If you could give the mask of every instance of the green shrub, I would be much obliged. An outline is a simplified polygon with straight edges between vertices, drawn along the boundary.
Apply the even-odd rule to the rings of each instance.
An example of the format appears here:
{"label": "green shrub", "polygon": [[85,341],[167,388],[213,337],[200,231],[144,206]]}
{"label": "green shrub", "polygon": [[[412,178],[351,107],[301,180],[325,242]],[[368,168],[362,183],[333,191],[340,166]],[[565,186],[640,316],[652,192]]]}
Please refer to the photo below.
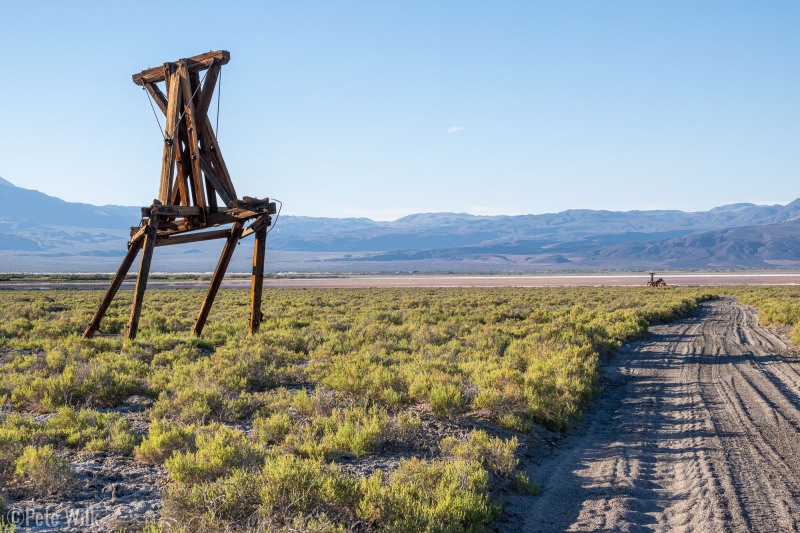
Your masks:
{"label": "green shrub", "polygon": [[410,413],[406,412],[397,414],[388,421],[384,438],[388,443],[400,446],[413,447],[417,440],[422,426],[421,419]]}
{"label": "green shrub", "polygon": [[12,413],[7,416],[0,426],[0,476],[10,473],[17,458],[22,452],[25,447],[33,441],[39,426],[31,420],[16,413]]}
{"label": "green shrub", "polygon": [[172,456],[175,452],[188,450],[194,446],[195,434],[195,425],[183,426],[164,420],[154,419],[149,426],[148,436],[135,449],[136,458],[146,463],[157,464],[161,463]]}
{"label": "green shrub", "polygon": [[327,509],[336,509],[341,518],[347,519],[358,499],[357,482],[351,478],[343,475],[335,466],[325,466],[321,461],[313,459],[305,459],[289,455],[279,455],[268,458],[263,467],[260,479],[260,512],[267,522],[282,524],[289,522],[295,515],[315,514]]}
{"label": "green shrub", "polygon": [[388,421],[388,416],[385,411],[378,409],[367,410],[359,408],[341,409],[334,410],[331,417],[334,424],[326,429],[322,442],[323,447],[331,452],[340,451],[351,452],[357,456],[363,455],[377,450],[385,438]]}
{"label": "green shrub", "polygon": [[362,480],[361,489],[363,496],[358,508],[359,517],[383,529],[401,532],[434,531],[465,531],[474,530],[487,523],[500,509],[489,502],[487,490],[487,473],[477,463],[460,460],[426,462],[413,458],[402,463],[385,481],[383,473],[376,473]]}
{"label": "green shrub", "polygon": [[47,439],[55,443],[64,444],[71,447],[84,447],[90,451],[113,451],[127,453],[132,451],[136,443],[136,438],[130,432],[130,424],[118,414],[110,412],[104,413],[89,409],[76,410],[70,407],[62,407],[56,414],[47,420],[44,427],[44,433]]}
{"label": "green shrub", "polygon": [[432,409],[438,416],[444,417],[464,407],[464,402],[461,388],[454,384],[447,384],[435,384],[431,389],[429,393],[428,399]]}
{"label": "green shrub", "polygon": [[[190,485],[174,484],[168,487],[164,494],[164,505],[161,515],[162,523],[179,525],[193,532],[214,532],[228,529],[245,530],[257,530],[260,519],[258,511],[260,502],[259,492],[260,488],[260,477],[257,471],[234,469],[226,476],[210,481],[205,481]],[[232,527],[226,528],[226,523]]]}
{"label": "green shrub", "polygon": [[281,444],[292,429],[293,425],[290,416],[284,412],[274,413],[266,417],[256,417],[253,422],[253,432],[264,444]]}
{"label": "green shrub", "polygon": [[492,437],[482,430],[478,430],[470,433],[468,437],[461,439],[450,436],[444,438],[440,444],[442,458],[448,459],[453,458],[476,462],[484,466],[494,473],[504,476],[510,476],[519,463],[515,455],[519,443],[516,437],[506,440],[496,437]]}
{"label": "green shrub", "polygon": [[57,457],[51,444],[40,447],[27,446],[15,463],[15,474],[29,486],[32,492],[39,496],[44,496],[54,493],[62,493],[68,491],[72,486],[74,479],[74,472],[69,461]]}
{"label": "green shrub", "polygon": [[512,489],[517,493],[523,495],[538,495],[541,489],[538,485],[531,483],[529,478],[525,472],[521,471],[517,471],[512,477]]}
{"label": "green shrub", "polygon": [[343,526],[333,524],[326,513],[331,513],[339,522],[353,523],[359,494],[357,480],[342,474],[335,466],[327,466],[318,460],[301,458],[291,455],[272,455],[267,457],[260,471],[251,469],[234,469],[223,477],[190,485],[172,485],[166,492],[162,519],[186,525],[193,531],[216,531],[230,529],[276,531],[286,529],[292,531],[301,524],[313,531],[339,531]]}
{"label": "green shrub", "polygon": [[179,483],[197,483],[205,481],[212,481],[220,477],[225,476],[236,469],[246,469],[255,467],[259,462],[263,454],[261,448],[248,440],[243,432],[217,424],[197,429],[195,443],[191,450],[183,451],[176,451],[166,460],[165,465],[172,478]]}

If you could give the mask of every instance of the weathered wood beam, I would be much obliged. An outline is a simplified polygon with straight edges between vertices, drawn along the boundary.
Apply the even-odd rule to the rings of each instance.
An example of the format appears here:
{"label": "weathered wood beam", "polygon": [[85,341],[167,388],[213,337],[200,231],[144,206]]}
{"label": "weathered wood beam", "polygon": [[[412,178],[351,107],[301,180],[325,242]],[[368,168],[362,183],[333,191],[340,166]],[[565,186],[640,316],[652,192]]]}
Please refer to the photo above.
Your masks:
{"label": "weathered wood beam", "polygon": [[202,304],[201,309],[192,331],[197,336],[201,335],[203,329],[212,305],[220,286],[225,273],[227,269],[238,241],[242,232],[242,222],[237,222],[233,226],[222,252],[208,288],[206,296]]}
{"label": "weathered wood beam", "polygon": [[198,126],[195,119],[195,108],[192,99],[193,94],[187,68],[185,61],[180,61],[177,71],[179,75],[181,88],[183,93],[184,112],[183,119],[185,122],[188,135],[188,145],[191,164],[193,188],[196,206],[206,207],[206,199],[200,161],[199,147],[198,134],[199,136]]}
{"label": "weathered wood beam", "polygon": [[236,199],[235,197],[231,197],[228,192],[226,186],[214,170],[211,164],[205,156],[201,154],[200,157],[201,166],[204,172],[206,177],[211,183],[216,192],[228,208],[232,208]]}
{"label": "weathered wood beam", "polygon": [[[207,108],[210,103],[210,95],[208,101],[204,104],[204,95],[213,93],[213,87],[209,85],[212,72],[216,70],[218,75],[219,68],[210,69],[201,95],[200,106],[206,105],[204,109],[199,107],[196,112],[198,120],[203,122],[201,141],[201,156],[205,159],[201,161],[204,172],[209,173],[207,168],[211,168],[216,178],[212,178],[212,185],[228,208],[232,206],[228,199],[235,199],[237,195],[233,186],[228,170],[221,153],[207,113]],[[162,111],[166,114],[167,104],[167,99],[157,86],[153,84],[146,84],[146,87]],[[179,157],[177,186],[185,185],[185,181],[181,181],[181,166],[185,161],[184,157]],[[176,204],[179,197],[178,191],[173,190],[172,201],[169,203]],[[211,79],[216,82],[216,75]],[[212,89],[209,93],[205,93],[208,89]],[[188,172],[184,171],[184,179]],[[181,128],[186,127],[181,123]]]}
{"label": "weathered wood beam", "polygon": [[[245,203],[237,200],[237,205],[244,205],[248,208],[236,207],[223,211],[213,212],[210,207],[202,208],[194,206],[155,206],[144,208],[147,216],[156,213],[162,216],[184,217],[184,220],[160,220],[158,236],[166,236],[216,226],[233,223],[239,221],[244,223],[252,219],[275,213],[274,204],[264,200],[253,203]],[[144,232],[146,226],[134,230],[133,235]],[[247,236],[255,230],[246,232]]]}
{"label": "weathered wood beam", "polygon": [[180,104],[180,85],[177,71],[170,74],[170,80],[169,95],[167,103],[166,137],[164,143],[162,160],[161,179],[158,199],[162,204],[166,204],[170,202],[170,193],[172,189],[172,181],[174,173],[176,149],[174,145],[179,144],[175,134],[177,125],[179,120]]}
{"label": "weathered wood beam", "polygon": [[205,177],[205,182],[207,194],[207,201],[208,207],[216,211],[218,207],[217,197],[218,195],[213,183],[207,174],[206,175],[204,171]]}
{"label": "weathered wood beam", "polygon": [[149,220],[142,247],[143,249],[134,295],[134,299],[132,307],[127,331],[126,338],[131,340],[135,338],[137,333],[143,300],[149,274],[150,268],[159,222],[157,217]]}
{"label": "weathered wood beam", "polygon": [[139,241],[143,238],[146,231],[146,225],[138,228],[134,227],[131,228],[132,233],[131,234],[131,238],[128,243],[129,248],[134,242]]}
{"label": "weathered wood beam", "polygon": [[[203,110],[200,109],[204,87],[212,70],[218,71],[221,67],[218,65],[212,65],[206,73],[204,77],[205,81],[201,81],[198,73],[190,73],[190,79],[194,97],[193,101],[195,108],[195,122],[202,128],[204,122],[200,117],[205,115],[207,108]],[[214,182],[206,175],[205,178],[205,189],[207,193],[206,199],[208,207],[216,212],[218,205],[217,197],[218,195]],[[198,137],[200,147],[198,152],[202,158],[203,150],[203,137],[201,133]],[[205,167],[203,168],[204,175],[206,173]]]}
{"label": "weathered wood beam", "polygon": [[[191,202],[187,185],[187,178],[191,172],[189,162],[188,150],[181,150],[181,142],[174,143],[176,152],[176,163],[177,175],[174,181],[168,204],[173,205],[184,205],[189,206]],[[168,99],[154,83],[146,83],[145,87],[161,111],[166,115],[168,107]],[[179,139],[187,137],[185,124],[182,120],[179,126]]]}
{"label": "weathered wood beam", "polygon": [[253,335],[258,331],[262,318],[261,304],[263,287],[264,271],[265,250],[267,229],[265,225],[261,225],[256,231],[253,258],[253,267],[251,281],[251,301],[250,322],[248,330],[248,335]]}
{"label": "weathered wood beam", "polygon": [[271,222],[271,217],[267,214],[265,214],[260,216],[248,227],[243,231],[241,238],[243,239],[253,233],[254,233],[263,227],[264,228],[268,227]]}
{"label": "weathered wood beam", "polygon": [[[173,188],[171,205],[176,205],[191,206],[192,201],[189,193],[188,180],[191,173],[190,157],[187,149],[177,150],[178,159],[176,163],[177,174]],[[185,124],[181,123],[181,137],[186,138]]]}
{"label": "weathered wood beam", "polygon": [[198,120],[202,121],[206,116],[211,103],[218,78],[221,69],[221,65],[216,63],[209,68],[204,80],[203,85],[197,106],[197,114]]}
{"label": "weathered wood beam", "polygon": [[[174,181],[168,204],[173,205],[183,204],[189,206],[191,202],[187,186],[187,178],[190,173],[189,164],[189,156],[187,150],[181,150],[181,142],[174,143],[176,154],[176,163],[177,175]],[[145,87],[161,111],[166,115],[168,108],[168,99],[154,83],[146,83]],[[179,126],[179,130],[178,138],[186,138],[186,126],[182,121]]]}
{"label": "weathered wood beam", "polygon": [[83,333],[83,338],[91,338],[99,330],[100,324],[110,305],[123,282],[133,262],[142,246],[143,234],[132,240],[127,253],[114,277],[113,277],[100,305]]}
{"label": "weathered wood beam", "polygon": [[162,206],[153,206],[150,208],[150,215],[179,216],[183,217],[188,216],[200,216],[203,212],[204,208],[195,206],[160,205]]}
{"label": "weathered wood beam", "polygon": [[215,134],[207,113],[203,120],[204,124],[202,134],[204,143],[204,147],[215,170],[225,185],[226,189],[230,197],[237,198],[237,194],[232,182],[231,177],[224,160]]}
{"label": "weathered wood beam", "polygon": [[[187,69],[191,72],[199,72],[206,69],[215,64],[223,65],[228,63],[230,59],[230,55],[228,51],[220,50],[202,54],[184,59],[187,65]],[[165,80],[162,66],[145,69],[139,73],[132,76],[133,82],[140,86],[146,83],[157,83]]]}
{"label": "weathered wood beam", "polygon": [[159,236],[156,242],[157,247],[169,245],[191,243],[230,237],[231,229],[225,229],[221,230],[206,231],[190,234],[184,234],[172,236]]}
{"label": "weathered wood beam", "polygon": [[168,109],[167,97],[161,91],[158,86],[152,83],[147,83],[143,86],[148,92],[151,96],[153,100],[165,116],[167,115]]}

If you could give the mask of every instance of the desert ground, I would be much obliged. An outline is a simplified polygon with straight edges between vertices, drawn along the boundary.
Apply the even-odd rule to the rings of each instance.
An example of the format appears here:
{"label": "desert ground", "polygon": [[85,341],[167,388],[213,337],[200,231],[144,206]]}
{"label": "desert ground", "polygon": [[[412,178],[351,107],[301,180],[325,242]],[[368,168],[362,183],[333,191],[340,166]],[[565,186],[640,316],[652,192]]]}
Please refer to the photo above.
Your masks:
{"label": "desert ground", "polygon": [[[789,342],[790,324],[797,324],[795,287],[721,287],[727,279],[795,283],[791,274],[706,274],[706,282],[717,287],[655,289],[571,287],[524,290],[509,288],[470,290],[456,287],[485,287],[479,283],[566,281],[595,285],[600,276],[500,277],[413,276],[268,280],[276,287],[306,286],[313,290],[281,290],[266,298],[270,320],[256,340],[226,332],[240,319],[242,291],[225,291],[209,333],[218,345],[185,336],[192,316],[174,312],[176,302],[200,299],[203,290],[165,290],[151,301],[149,325],[138,342],[123,349],[120,333],[128,305],[115,309],[107,335],[79,344],[65,332],[78,332],[97,301],[91,291],[4,291],[5,307],[29,318],[1,322],[7,345],[0,350],[0,389],[6,396],[0,414],[6,440],[20,453],[23,445],[54,443],[75,476],[69,490],[38,496],[30,491],[34,480],[6,473],[0,493],[7,496],[7,510],[16,518],[32,513],[78,519],[71,531],[152,530],[172,531],[190,517],[207,531],[205,501],[182,503],[180,491],[207,490],[233,483],[227,472],[199,481],[182,481],[179,459],[201,452],[198,435],[212,434],[262,456],[264,473],[276,458],[314,451],[350,479],[395,472],[420,463],[433,472],[462,459],[447,448],[447,439],[464,449],[477,432],[487,432],[494,446],[506,446],[513,460],[505,471],[495,471],[481,494],[502,501],[502,512],[455,525],[453,530],[530,531],[791,531],[800,528],[800,349]],[[361,414],[354,402],[367,397],[351,380],[333,380],[339,369],[356,368],[367,377],[358,387],[373,387],[377,369],[415,377],[431,374],[414,358],[399,360],[411,373],[382,359],[357,362],[357,345],[342,353],[344,364],[325,367],[333,338],[370,346],[394,346],[385,339],[402,338],[427,361],[436,356],[431,334],[478,342],[499,333],[520,331],[527,328],[529,339],[474,367],[472,404],[436,411],[432,394],[396,405],[392,416],[379,404]],[[490,365],[522,360],[530,372],[549,358],[554,364],[527,382],[533,426],[498,426],[497,413],[505,413],[515,391],[503,374],[481,375]],[[360,451],[328,438],[335,433],[302,433],[313,424],[340,424],[336,412],[378,419],[382,436]],[[278,365],[273,386],[222,379],[226,368],[263,375],[262,361]],[[404,530],[395,518],[352,519],[344,506],[336,516],[358,530]],[[578,403],[581,374],[559,374],[581,361],[594,360],[585,377],[591,401]],[[223,399],[191,412],[181,395],[218,391]],[[186,441],[159,449],[157,417],[171,431],[187,431]],[[377,285],[381,290],[359,289],[379,280],[388,283],[464,283],[440,289]],[[75,367],[108,377],[105,381],[69,382],[68,369]],[[486,355],[491,346],[484,341],[462,355],[466,363]],[[274,416],[288,416],[285,434],[269,433]],[[570,393],[583,413],[555,410]],[[604,276],[603,280],[640,284],[641,274]],[[497,402],[478,404],[480,390],[501,390]],[[79,430],[95,436],[93,444],[63,440]],[[274,352],[281,339],[296,339],[297,351]],[[667,281],[698,283],[699,274],[674,274]],[[581,331],[595,335],[590,351],[574,352],[584,342]],[[285,415],[288,402],[300,402],[304,416]],[[401,414],[411,420],[405,434],[393,429]],[[447,316],[447,329],[417,320]],[[351,336],[339,321],[346,318],[360,325]],[[228,529],[251,529],[231,514]],[[286,520],[262,504],[260,517]],[[64,531],[63,523],[39,526],[40,531]],[[551,354],[539,348],[550,339],[557,341]],[[193,287],[201,280],[160,282]],[[164,316],[178,316],[164,333]],[[521,491],[511,478],[526,479]],[[435,518],[445,524],[459,514]],[[440,347],[443,362],[453,354]],[[318,290],[338,283],[342,290]]]}

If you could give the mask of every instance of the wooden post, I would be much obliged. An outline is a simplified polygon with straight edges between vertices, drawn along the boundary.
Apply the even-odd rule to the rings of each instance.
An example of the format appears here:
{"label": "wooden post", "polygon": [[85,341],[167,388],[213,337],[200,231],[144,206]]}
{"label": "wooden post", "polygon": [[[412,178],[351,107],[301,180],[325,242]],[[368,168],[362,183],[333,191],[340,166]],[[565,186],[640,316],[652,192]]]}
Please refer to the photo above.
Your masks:
{"label": "wooden post", "polygon": [[217,174],[225,185],[226,191],[231,198],[237,198],[237,194],[233,185],[231,178],[220,149],[208,115],[204,116],[204,126],[202,129],[202,135],[204,139],[204,148],[207,152]]}
{"label": "wooden post", "polygon": [[253,257],[253,268],[251,282],[251,305],[250,322],[248,332],[249,335],[253,335],[258,331],[262,318],[261,304],[262,298],[266,238],[267,230],[266,225],[264,225],[256,230]]}
{"label": "wooden post", "polygon": [[158,217],[150,217],[144,239],[143,250],[136,285],[129,323],[126,338],[131,340],[135,338],[138,330],[139,321],[143,299],[149,273],[155,242],[157,237]]}
{"label": "wooden post", "polygon": [[83,338],[91,338],[99,329],[101,321],[122,283],[138,253],[142,246],[143,236],[131,241],[128,251],[123,261],[111,282],[103,299],[100,305],[83,334]]}
{"label": "wooden post", "polygon": [[[169,203],[170,199],[169,197],[171,189],[175,163],[176,146],[179,146],[178,138],[176,127],[179,121],[180,103],[181,105],[180,94],[181,84],[177,72],[172,72],[168,79],[169,83],[167,105],[166,135],[165,142],[163,149],[161,179],[159,193],[159,201],[163,204]],[[170,70],[172,67],[165,67],[165,70]]]}
{"label": "wooden post", "polygon": [[[155,247],[225,238],[225,243],[193,329],[195,335],[201,334],[238,241],[252,233],[256,234],[251,285],[250,335],[257,332],[262,319],[261,308],[267,226],[271,223],[270,214],[275,214],[275,206],[268,198],[238,197],[218,144],[208,113],[223,65],[229,61],[229,53],[221,50],[162,64],[133,76],[133,81],[144,88],[166,118],[158,199],[149,207],[144,207],[142,213],[147,222],[134,228],[126,255],[93,317],[83,334],[87,339],[96,333],[104,316],[141,249],[142,253],[126,337],[131,340],[136,337],[153,255]],[[212,228],[232,224],[230,230]],[[256,219],[245,231],[244,223]],[[164,92],[157,86],[164,81]]]}
{"label": "wooden post", "polygon": [[231,233],[226,242],[213,275],[199,314],[192,331],[194,335],[200,336],[203,329],[212,305],[220,286],[231,259],[237,243],[243,231],[243,226],[241,222],[237,221],[233,225],[231,229]]}
{"label": "wooden post", "polygon": [[196,205],[203,207],[207,206],[199,152],[199,143],[198,138],[202,134],[195,118],[195,110],[192,97],[193,93],[185,60],[178,63],[177,73],[183,96],[184,111],[183,118],[185,122],[188,136],[187,139],[189,150],[190,162]]}

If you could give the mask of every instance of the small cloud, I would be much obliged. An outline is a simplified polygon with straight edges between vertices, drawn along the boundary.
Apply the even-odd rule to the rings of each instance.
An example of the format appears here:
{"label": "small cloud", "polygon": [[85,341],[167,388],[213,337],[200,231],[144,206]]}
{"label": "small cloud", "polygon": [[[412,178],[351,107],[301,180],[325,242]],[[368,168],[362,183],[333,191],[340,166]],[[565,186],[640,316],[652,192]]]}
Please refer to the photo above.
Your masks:
{"label": "small cloud", "polygon": [[451,126],[447,128],[447,133],[451,134],[458,133],[466,129],[465,128],[464,126]]}

